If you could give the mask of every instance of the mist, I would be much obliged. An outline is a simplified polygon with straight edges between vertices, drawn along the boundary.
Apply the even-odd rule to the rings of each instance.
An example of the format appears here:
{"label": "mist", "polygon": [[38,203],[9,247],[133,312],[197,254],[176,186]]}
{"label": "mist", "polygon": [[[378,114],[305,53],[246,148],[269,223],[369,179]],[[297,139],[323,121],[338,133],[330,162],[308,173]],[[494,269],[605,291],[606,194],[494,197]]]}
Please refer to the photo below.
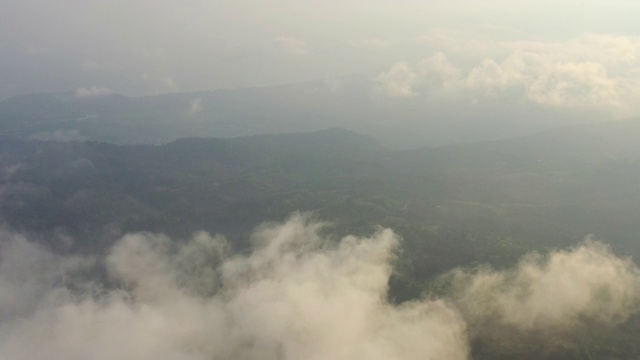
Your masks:
{"label": "mist", "polygon": [[573,328],[588,320],[603,326],[613,326],[637,312],[640,273],[633,261],[615,256],[606,245],[590,240],[571,249],[527,255],[512,269],[457,269],[439,278],[449,285],[444,293],[427,293],[419,300],[396,304],[387,301],[388,282],[402,241],[391,229],[381,229],[366,237],[348,236],[339,239],[331,235],[331,226],[305,214],[295,214],[284,223],[265,223],[253,231],[251,252],[234,253],[224,236],[198,232],[185,241],[158,234],[136,233],[125,235],[102,258],[56,255],[19,234],[4,231],[1,236],[0,277],[0,356],[13,359],[154,359],[179,360],[212,359],[468,359],[471,341],[496,324],[523,329]]}
{"label": "mist", "polygon": [[[349,6],[334,0],[301,4],[292,0],[260,1],[88,1],[60,0],[53,6],[46,0],[7,1],[0,17],[0,101],[0,116],[28,119],[33,110],[46,106],[31,98],[26,109],[15,112],[8,100],[34,93],[66,94],[65,100],[52,107],[65,109],[61,113],[39,112],[39,128],[3,129],[37,139],[106,141],[116,143],[164,143],[188,136],[218,136],[229,137],[286,132],[313,131],[339,126],[372,136],[387,146],[398,149],[502,139],[562,126],[640,117],[637,99],[640,94],[640,29],[633,15],[640,9],[635,1],[617,0],[604,3],[593,1],[479,1],[351,1]],[[131,97],[138,106],[124,106],[120,95]],[[116,120],[120,123],[96,130],[97,125]],[[143,97],[169,95],[150,101]]]}

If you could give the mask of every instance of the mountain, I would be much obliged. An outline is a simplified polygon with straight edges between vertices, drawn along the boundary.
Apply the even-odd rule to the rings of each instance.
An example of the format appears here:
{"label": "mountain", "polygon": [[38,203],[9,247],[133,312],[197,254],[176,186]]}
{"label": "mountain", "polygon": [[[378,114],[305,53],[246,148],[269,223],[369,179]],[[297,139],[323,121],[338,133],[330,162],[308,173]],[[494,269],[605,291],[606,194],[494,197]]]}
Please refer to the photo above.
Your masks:
{"label": "mountain", "polygon": [[0,133],[30,139],[67,141],[72,140],[86,140],[125,144],[147,143],[162,144],[186,137],[230,137],[314,131],[335,127],[347,128],[374,138],[389,147],[401,149],[492,140],[516,136],[563,125],[599,120],[596,114],[578,114],[570,115],[559,110],[512,102],[486,101],[479,105],[467,104],[455,99],[435,99],[419,97],[391,98],[379,92],[375,81],[367,77],[352,76],[342,78],[259,88],[233,89],[136,97],[128,97],[112,94],[97,94],[93,96],[84,93],[34,94],[15,97],[0,102]]}

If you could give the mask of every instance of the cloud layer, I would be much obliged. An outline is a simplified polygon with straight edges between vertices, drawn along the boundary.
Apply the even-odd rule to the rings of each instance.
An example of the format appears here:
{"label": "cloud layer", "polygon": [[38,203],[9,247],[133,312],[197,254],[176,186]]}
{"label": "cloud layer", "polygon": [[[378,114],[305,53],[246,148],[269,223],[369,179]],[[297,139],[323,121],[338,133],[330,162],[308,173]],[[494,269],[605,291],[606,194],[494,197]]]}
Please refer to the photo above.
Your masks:
{"label": "cloud layer", "polygon": [[[103,260],[55,255],[23,237],[6,232],[0,233],[0,356],[13,359],[119,359],[130,360],[271,359],[468,359],[470,339],[482,332],[477,330],[496,323],[523,329],[571,326],[583,318],[608,326],[637,312],[639,275],[637,267],[628,260],[617,258],[603,245],[591,241],[573,249],[542,255],[528,255],[513,270],[456,270],[445,276],[451,288],[439,298],[433,295],[397,306],[386,301],[387,285],[399,239],[391,230],[382,229],[368,238],[350,236],[340,239],[323,236],[325,225],[296,214],[284,224],[263,224],[253,235],[254,251],[233,256],[225,239],[200,232],[187,241],[175,241],[165,236],[146,233],[129,234],[120,240]],[[104,265],[107,282],[91,275],[99,263]]]}
{"label": "cloud layer", "polygon": [[383,230],[369,238],[346,237],[338,245],[318,235],[319,225],[297,215],[286,223],[262,226],[255,234],[256,250],[249,255],[225,258],[225,239],[200,233],[182,245],[176,245],[167,237],[149,234],[135,234],[124,237],[113,249],[105,261],[109,276],[121,286],[109,290],[89,282],[82,285],[79,293],[62,281],[81,269],[86,260],[57,257],[19,237],[4,235],[0,284],[4,298],[1,303],[0,352],[3,358],[20,359],[212,359],[348,359],[361,358],[384,359],[465,359],[467,352],[464,323],[455,311],[442,301],[430,301],[395,307],[384,300],[391,268],[390,261],[399,239],[389,230]]}
{"label": "cloud layer", "polygon": [[640,39],[625,36],[585,35],[565,41],[499,41],[484,39],[462,39],[434,34],[417,39],[417,43],[435,50],[433,54],[416,63],[399,62],[377,77],[378,86],[390,96],[401,97],[420,95],[454,98],[470,101],[498,98],[504,98],[529,102],[540,106],[573,109],[592,109],[601,110],[621,116],[631,116],[640,113],[636,100],[640,93]]}

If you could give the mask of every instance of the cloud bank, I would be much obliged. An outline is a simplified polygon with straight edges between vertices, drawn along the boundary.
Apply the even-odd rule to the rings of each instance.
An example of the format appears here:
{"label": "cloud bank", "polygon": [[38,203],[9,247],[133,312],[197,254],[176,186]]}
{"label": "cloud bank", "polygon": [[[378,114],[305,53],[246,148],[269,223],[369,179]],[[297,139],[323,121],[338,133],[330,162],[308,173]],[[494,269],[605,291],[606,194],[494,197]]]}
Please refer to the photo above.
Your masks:
{"label": "cloud bank", "polygon": [[376,78],[379,87],[391,96],[402,97],[417,95],[443,97],[472,101],[500,98],[524,101],[544,107],[574,109],[597,109],[620,116],[630,116],[640,114],[640,109],[635,100],[640,94],[640,39],[624,36],[587,34],[564,41],[511,41],[489,40],[485,38],[457,38],[436,33],[416,39],[416,44],[433,49],[433,54],[416,63],[398,62]]}
{"label": "cloud bank", "polygon": [[264,226],[255,232],[256,249],[252,254],[225,257],[225,239],[200,233],[182,245],[177,245],[167,237],[143,233],[125,236],[112,250],[105,261],[108,274],[119,287],[107,289],[92,282],[71,286],[65,281],[82,269],[87,259],[70,259],[57,257],[22,238],[4,234],[0,283],[1,293],[0,353],[3,358],[20,359],[208,359],[349,359],[360,358],[383,359],[465,359],[467,352],[464,323],[455,311],[442,301],[428,301],[396,307],[384,301],[392,256],[399,239],[389,230],[382,230],[369,238],[346,237],[337,245],[317,234],[321,226],[297,215],[285,224]]}
{"label": "cloud bank", "polygon": [[[130,234],[121,239],[103,260],[55,255],[21,236],[5,232],[1,233],[0,282],[0,356],[8,359],[129,359],[133,360],[268,359],[466,359],[469,355],[469,340],[491,320],[520,328],[556,326],[574,321],[580,316],[607,325],[635,313],[638,296],[638,269],[628,260],[617,258],[605,247],[592,241],[570,250],[525,257],[516,268],[502,272],[486,269],[478,271],[456,270],[445,277],[452,285],[448,293],[394,306],[386,300],[387,285],[399,239],[391,230],[383,229],[369,237],[348,236],[338,240],[320,234],[325,225],[298,214],[283,224],[263,224],[253,234],[254,249],[249,253],[232,255],[224,237],[197,232],[188,241],[175,241],[163,235],[144,233]],[[109,282],[88,275],[103,263]]]}

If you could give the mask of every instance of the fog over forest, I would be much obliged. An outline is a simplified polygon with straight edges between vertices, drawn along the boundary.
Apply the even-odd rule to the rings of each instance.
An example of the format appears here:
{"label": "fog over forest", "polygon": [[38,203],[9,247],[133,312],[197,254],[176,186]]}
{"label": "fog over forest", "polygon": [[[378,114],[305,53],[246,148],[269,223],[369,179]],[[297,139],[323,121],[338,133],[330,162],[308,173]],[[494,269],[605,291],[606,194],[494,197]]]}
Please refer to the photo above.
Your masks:
{"label": "fog over forest", "polygon": [[183,0],[2,0],[0,8],[0,358],[23,360],[127,360],[478,359],[623,359],[640,357],[640,267],[640,63],[640,4],[636,1],[508,0],[348,0]]}

